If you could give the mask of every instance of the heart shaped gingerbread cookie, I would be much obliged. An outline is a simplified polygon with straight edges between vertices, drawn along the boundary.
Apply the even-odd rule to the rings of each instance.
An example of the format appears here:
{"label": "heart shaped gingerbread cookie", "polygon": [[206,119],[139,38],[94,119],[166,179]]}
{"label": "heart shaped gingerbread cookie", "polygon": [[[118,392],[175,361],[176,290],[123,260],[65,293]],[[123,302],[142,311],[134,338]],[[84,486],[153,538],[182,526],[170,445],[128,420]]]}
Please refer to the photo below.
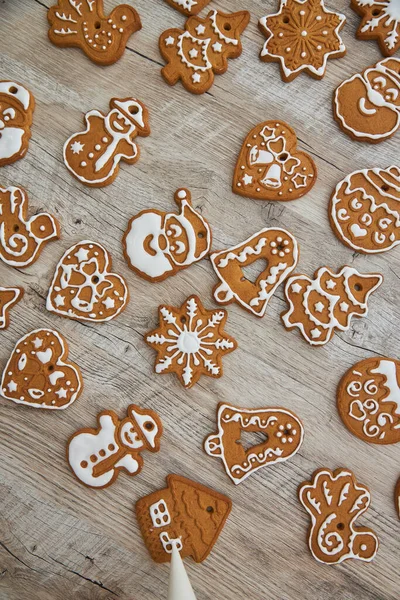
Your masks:
{"label": "heart shaped gingerbread cookie", "polygon": [[80,371],[77,365],[72,362],[66,360],[68,353],[68,347],[64,338],[57,331],[46,329],[37,329],[26,335],[18,341],[4,370],[1,383],[1,392],[2,396],[17,403],[39,408],[52,409],[64,409],[74,402],[81,392],[83,385]]}
{"label": "heart shaped gingerbread cookie", "polygon": [[317,169],[315,163],[307,153],[297,150],[297,136],[293,129],[284,122],[272,121],[266,121],[254,127],[245,139],[235,168],[233,180],[233,191],[238,194],[255,199],[273,201],[288,201],[297,199],[308,193],[315,183],[317,175]]}
{"label": "heart shaped gingerbread cookie", "polygon": [[[221,458],[228,476],[237,485],[263,466],[285,461],[292,457],[299,449],[302,443],[304,434],[303,425],[297,416],[289,410],[280,408],[240,409],[225,403],[219,403],[217,411],[217,418],[218,432],[207,437],[204,443],[205,452],[210,456]],[[241,441],[242,432],[261,433],[266,438],[263,442],[249,448],[245,449]]]}
{"label": "heart shaped gingerbread cookie", "polygon": [[46,305],[48,310],[68,318],[98,322],[109,321],[118,315],[127,305],[129,294],[125,280],[119,275],[111,271],[112,267],[111,258],[108,252],[99,244],[89,241],[82,241],[66,251],[57,266],[49,291]]}

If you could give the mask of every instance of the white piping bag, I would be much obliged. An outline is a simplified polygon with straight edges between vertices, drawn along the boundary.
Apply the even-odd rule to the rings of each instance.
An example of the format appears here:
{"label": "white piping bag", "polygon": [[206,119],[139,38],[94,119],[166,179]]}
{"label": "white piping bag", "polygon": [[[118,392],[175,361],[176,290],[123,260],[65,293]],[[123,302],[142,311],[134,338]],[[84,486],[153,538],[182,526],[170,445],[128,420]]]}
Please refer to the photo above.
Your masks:
{"label": "white piping bag", "polygon": [[176,544],[172,544],[172,551],[170,567],[170,575],[167,600],[197,600],[195,595]]}

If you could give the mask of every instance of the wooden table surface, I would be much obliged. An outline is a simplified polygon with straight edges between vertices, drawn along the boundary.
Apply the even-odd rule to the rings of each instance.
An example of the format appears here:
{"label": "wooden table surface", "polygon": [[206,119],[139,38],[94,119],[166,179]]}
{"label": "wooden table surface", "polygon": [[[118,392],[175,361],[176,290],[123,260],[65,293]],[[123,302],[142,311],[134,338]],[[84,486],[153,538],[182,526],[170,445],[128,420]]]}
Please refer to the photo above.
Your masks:
{"label": "wooden table surface", "polygon": [[[400,249],[376,256],[357,255],[338,241],[328,224],[327,205],[333,186],[351,171],[367,167],[387,167],[399,159],[400,136],[375,146],[353,142],[339,130],[331,111],[332,91],[342,80],[382,58],[375,43],[355,41],[358,19],[345,0],[327,3],[348,16],[342,36],[349,52],[343,59],[330,61],[325,78],[318,82],[303,74],[290,84],[282,83],[277,64],[263,64],[257,56],[264,40],[256,25],[259,18],[276,10],[277,0],[215,0],[208,6],[229,11],[248,9],[252,19],[244,34],[242,57],[230,61],[227,73],[217,77],[210,92],[198,97],[186,92],[180,84],[171,88],[161,79],[158,37],[166,28],[183,25],[184,17],[161,0],[132,0],[142,19],[143,29],[130,38],[127,51],[118,63],[101,69],[77,49],[59,49],[48,42],[46,12],[52,0],[3,0],[0,5],[0,79],[14,79],[27,85],[37,99],[31,142],[26,158],[1,169],[1,186],[18,185],[29,191],[31,214],[45,209],[57,216],[62,226],[62,240],[50,243],[34,265],[22,271],[0,264],[0,284],[24,286],[25,298],[12,309],[10,328],[1,332],[0,365],[2,370],[17,339],[37,327],[51,327],[67,337],[71,358],[81,366],[85,387],[82,395],[67,411],[40,411],[0,399],[0,600],[96,599],[159,600],[166,597],[169,567],[152,563],[140,536],[133,510],[135,500],[163,486],[167,473],[183,474],[231,496],[233,511],[210,557],[202,564],[185,561],[198,600],[386,600],[399,598],[400,525],[395,512],[392,490],[400,473],[399,446],[371,446],[348,433],[336,411],[335,390],[341,375],[358,360],[375,355],[400,357]],[[216,279],[208,259],[159,284],[147,283],[129,270],[122,256],[121,239],[129,217],[145,208],[173,209],[173,192],[184,185],[191,190],[194,204],[212,224],[214,250],[238,243],[265,226],[284,226],[297,237],[302,252],[297,271],[311,275],[322,264],[336,269],[345,264],[385,275],[384,285],[371,297],[369,317],[353,321],[349,332],[336,335],[325,347],[313,348],[281,325],[280,314],[286,305],[281,287],[274,296],[263,320],[231,305],[226,330],[239,342],[239,349],[225,358],[222,379],[203,378],[190,390],[185,390],[174,376],[153,374],[154,352],[144,343],[143,334],[155,327],[160,302],[178,306],[193,292],[209,307],[215,307],[210,294]],[[381,541],[377,558],[370,564],[354,561],[331,567],[318,564],[310,555],[305,541],[309,520],[296,495],[297,485],[320,467],[348,466],[371,491],[373,504],[359,522],[373,528]],[[108,490],[85,489],[72,475],[65,459],[65,440],[80,427],[94,427],[97,413],[109,407],[122,416],[130,401],[157,410],[166,428],[159,454],[146,453],[144,471],[134,479],[123,474]],[[215,430],[215,411],[218,400],[245,407],[284,406],[296,412],[305,424],[305,440],[297,455],[284,464],[262,469],[238,486],[231,484],[220,463],[202,452],[203,437]],[[107,110],[110,97],[138,96],[149,108],[152,136],[138,139],[142,157],[135,166],[124,164],[113,185],[91,190],[74,180],[62,162],[62,145],[68,136],[82,128],[82,114],[91,109]],[[303,148],[315,158],[319,171],[317,184],[305,198],[289,203],[259,202],[232,194],[231,175],[243,138],[254,125],[268,119],[281,119],[294,126]],[[47,312],[44,301],[57,260],[70,245],[87,238],[103,243],[111,253],[116,271],[127,278],[132,298],[125,312],[107,324],[78,323]],[[117,4],[116,0],[105,1],[107,11]]]}

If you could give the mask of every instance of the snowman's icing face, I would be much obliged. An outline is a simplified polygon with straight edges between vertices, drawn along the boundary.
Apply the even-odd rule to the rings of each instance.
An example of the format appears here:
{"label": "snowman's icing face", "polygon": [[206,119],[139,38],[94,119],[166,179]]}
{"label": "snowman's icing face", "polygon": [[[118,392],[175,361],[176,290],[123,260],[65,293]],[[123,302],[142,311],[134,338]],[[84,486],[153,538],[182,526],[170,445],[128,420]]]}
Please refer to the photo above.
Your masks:
{"label": "snowman's icing face", "polygon": [[165,222],[165,234],[168,246],[169,253],[173,261],[178,265],[190,264],[194,260],[200,260],[209,250],[210,239],[209,232],[201,218],[187,205],[181,214],[168,216]]}
{"label": "snowman's icing face", "polygon": [[366,73],[366,79],[370,88],[368,91],[368,99],[377,106],[392,105],[395,107],[400,107],[400,88],[399,83],[381,71],[373,69]]}
{"label": "snowman's icing face", "polygon": [[128,418],[121,423],[120,433],[119,433],[121,442],[123,446],[133,449],[138,449],[143,446],[143,442],[140,435],[139,430],[134,421]]}
{"label": "snowman's icing face", "polygon": [[8,158],[19,152],[23,144],[23,138],[25,133],[29,126],[27,114],[22,108],[19,102],[16,99],[15,101],[7,95],[4,96],[0,95],[0,159]]}
{"label": "snowman's icing face", "polygon": [[117,110],[112,110],[109,115],[109,121],[110,129],[118,135],[127,135],[134,127],[131,121],[128,120],[121,112]]}

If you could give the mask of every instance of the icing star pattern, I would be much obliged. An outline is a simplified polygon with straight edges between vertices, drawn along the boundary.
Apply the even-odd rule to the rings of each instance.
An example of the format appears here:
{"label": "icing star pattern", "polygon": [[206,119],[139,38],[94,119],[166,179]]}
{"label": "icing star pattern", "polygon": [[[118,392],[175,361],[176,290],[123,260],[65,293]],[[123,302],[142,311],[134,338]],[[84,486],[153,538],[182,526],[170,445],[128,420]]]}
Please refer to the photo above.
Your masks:
{"label": "icing star pattern", "polygon": [[346,50],[339,34],[346,20],[344,15],[328,10],[324,4],[324,0],[281,0],[280,9],[278,13],[264,17],[259,21],[259,27],[267,38],[260,56],[261,60],[270,62],[278,60],[281,64],[282,78],[288,82],[294,79],[300,72],[305,71],[315,78],[320,79],[324,76],[328,58],[338,58],[344,56]]}
{"label": "icing star pattern", "polygon": [[180,308],[163,305],[159,307],[159,327],[146,335],[145,342],[157,351],[157,359],[155,363],[155,372],[160,374],[174,372],[184,387],[189,388],[193,386],[203,374],[211,377],[218,378],[222,376],[222,357],[236,349],[237,342],[223,331],[227,316],[227,312],[221,309],[217,310],[206,310],[197,296],[190,296]]}

